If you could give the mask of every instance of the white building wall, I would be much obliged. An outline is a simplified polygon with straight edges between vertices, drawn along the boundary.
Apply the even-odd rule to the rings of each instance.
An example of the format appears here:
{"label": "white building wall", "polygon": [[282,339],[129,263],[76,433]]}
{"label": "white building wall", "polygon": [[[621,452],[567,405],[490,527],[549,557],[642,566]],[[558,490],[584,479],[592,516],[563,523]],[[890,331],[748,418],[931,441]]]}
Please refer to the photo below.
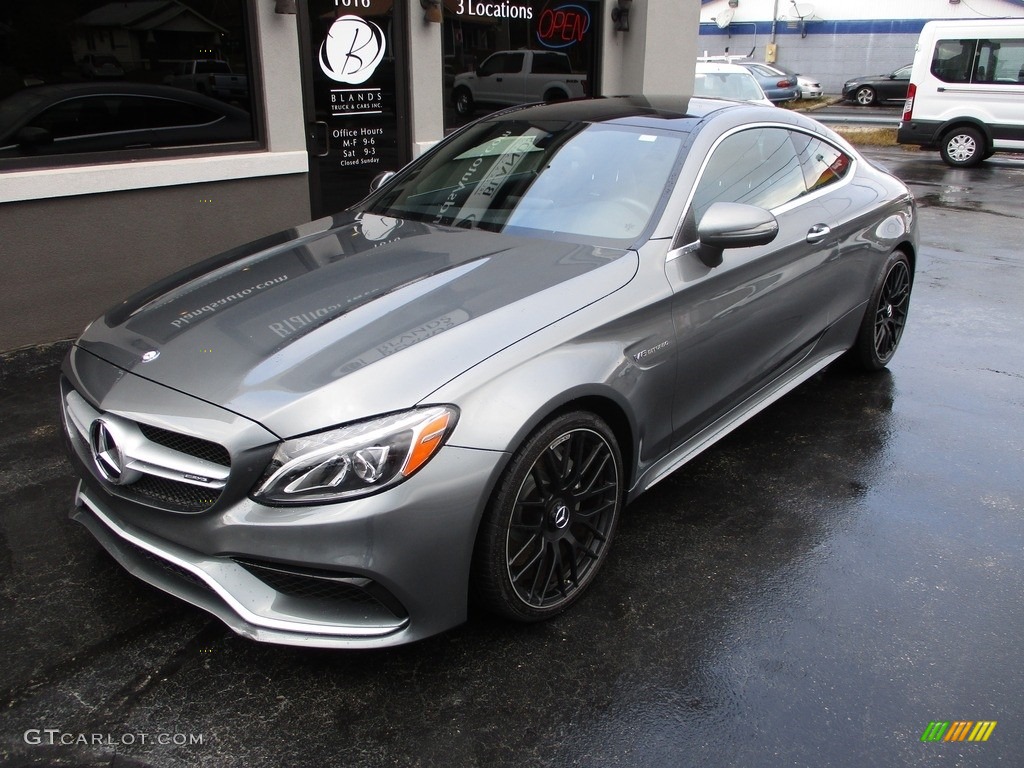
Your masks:
{"label": "white building wall", "polygon": [[[972,19],[992,17],[1024,18],[1024,0],[974,0],[959,2],[944,0],[861,0],[818,0],[814,2],[793,2],[789,0],[739,0],[734,8],[727,0],[702,0],[698,49],[711,55],[732,54],[748,55],[757,60],[765,60],[768,43],[774,42],[777,48],[777,61],[796,71],[817,77],[828,94],[838,94],[846,80],[856,76],[887,73],[912,61],[920,28],[926,21],[934,19]],[[718,25],[727,18],[730,22],[723,29]]]}

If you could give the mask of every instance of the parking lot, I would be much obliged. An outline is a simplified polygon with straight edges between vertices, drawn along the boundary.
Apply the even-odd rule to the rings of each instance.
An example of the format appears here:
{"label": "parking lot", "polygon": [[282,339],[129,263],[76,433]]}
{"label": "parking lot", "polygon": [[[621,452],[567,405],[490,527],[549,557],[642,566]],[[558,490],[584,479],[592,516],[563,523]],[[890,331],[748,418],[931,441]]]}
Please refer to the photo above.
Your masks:
{"label": "parking lot", "polygon": [[[590,594],[569,613],[550,623],[519,627],[480,615],[448,634],[398,649],[356,653],[263,646],[237,637],[217,620],[142,583],[116,565],[86,531],[67,519],[75,482],[60,443],[56,374],[66,343],[0,356],[3,408],[0,414],[0,639],[6,663],[0,668],[0,756],[11,766],[426,766],[1012,766],[1024,764],[1024,667],[1022,663],[1024,543],[1024,262],[1020,200],[1024,160],[997,156],[976,170],[948,170],[935,154],[891,149],[866,152],[910,184],[918,198],[922,244],[908,329],[890,370],[868,377],[835,367],[815,377],[627,508],[609,561]],[[921,741],[932,721],[995,721],[987,742]]]}

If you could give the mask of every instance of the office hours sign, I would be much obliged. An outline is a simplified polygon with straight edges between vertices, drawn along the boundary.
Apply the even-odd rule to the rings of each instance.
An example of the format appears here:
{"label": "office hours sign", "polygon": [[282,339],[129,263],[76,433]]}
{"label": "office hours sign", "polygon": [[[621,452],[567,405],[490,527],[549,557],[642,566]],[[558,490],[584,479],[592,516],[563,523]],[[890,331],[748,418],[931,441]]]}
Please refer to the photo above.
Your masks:
{"label": "office hours sign", "polygon": [[323,213],[329,213],[365,197],[371,179],[382,170],[396,170],[406,159],[399,146],[399,124],[403,119],[404,103],[400,103],[396,60],[401,58],[399,42],[401,25],[397,20],[394,0],[309,0],[309,38],[308,50],[311,62],[317,133],[319,181]]}

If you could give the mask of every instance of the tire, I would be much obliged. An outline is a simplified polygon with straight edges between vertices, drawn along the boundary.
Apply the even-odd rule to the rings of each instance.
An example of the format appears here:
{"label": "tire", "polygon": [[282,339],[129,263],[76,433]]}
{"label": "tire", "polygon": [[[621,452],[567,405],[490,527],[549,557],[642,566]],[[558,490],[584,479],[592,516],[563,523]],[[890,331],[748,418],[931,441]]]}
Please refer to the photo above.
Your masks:
{"label": "tire", "polygon": [[532,434],[511,458],[482,521],[473,561],[471,590],[478,605],[492,612],[522,622],[535,622],[558,615],[583,596],[606,559],[624,501],[624,477],[621,455],[613,433],[601,418],[586,412],[573,412],[555,418]]}
{"label": "tire", "polygon": [[545,103],[552,103],[566,100],[570,97],[565,92],[558,89],[549,89],[544,95],[543,99]]}
{"label": "tire", "polygon": [[901,251],[894,251],[885,262],[874,287],[854,346],[850,351],[850,360],[863,370],[876,371],[886,367],[894,355],[901,339],[906,322],[912,285],[912,274],[908,257]]}
{"label": "tire", "polygon": [[984,160],[988,151],[984,137],[978,129],[968,126],[964,126],[950,131],[943,136],[940,146],[940,153],[944,162],[953,167],[974,167]]}
{"label": "tire", "polygon": [[876,103],[877,97],[875,90],[872,88],[867,86],[863,86],[855,90],[854,99],[860,106],[870,106]]}
{"label": "tire", "polygon": [[467,117],[471,116],[475,109],[474,100],[470,91],[465,88],[460,88],[455,91],[453,98],[455,110],[460,116]]}

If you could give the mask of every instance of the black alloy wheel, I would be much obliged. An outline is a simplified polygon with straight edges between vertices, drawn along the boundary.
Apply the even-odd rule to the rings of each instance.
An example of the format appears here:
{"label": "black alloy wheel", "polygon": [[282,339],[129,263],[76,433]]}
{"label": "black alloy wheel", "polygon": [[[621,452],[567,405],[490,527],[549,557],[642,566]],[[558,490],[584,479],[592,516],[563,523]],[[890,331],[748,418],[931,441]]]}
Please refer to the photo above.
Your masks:
{"label": "black alloy wheel", "polygon": [[912,282],[912,275],[908,257],[902,251],[895,251],[887,259],[868,305],[855,346],[852,351],[861,367],[870,371],[882,369],[890,362],[896,351],[904,330],[908,314]]}
{"label": "black alloy wheel", "polygon": [[561,613],[582,595],[605,561],[623,503],[624,489],[622,461],[613,433],[603,421],[591,413],[576,412],[555,418],[530,437],[510,462],[481,527],[473,570],[473,590],[484,607],[507,617],[526,622],[541,620]]}

